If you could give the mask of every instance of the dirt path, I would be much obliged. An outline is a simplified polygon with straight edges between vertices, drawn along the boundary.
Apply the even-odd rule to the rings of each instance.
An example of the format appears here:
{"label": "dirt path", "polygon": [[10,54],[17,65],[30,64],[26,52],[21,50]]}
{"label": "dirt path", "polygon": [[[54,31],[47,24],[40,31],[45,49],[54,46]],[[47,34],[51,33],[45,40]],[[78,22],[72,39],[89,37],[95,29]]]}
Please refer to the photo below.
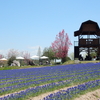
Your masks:
{"label": "dirt path", "polygon": [[[45,97],[49,95],[57,92],[63,90],[67,90],[67,89],[75,86],[69,86],[71,87],[65,87],[58,90],[56,90],[42,94],[38,96],[34,97],[33,97],[27,100],[41,100]],[[74,85],[76,86],[78,85]]]}
{"label": "dirt path", "polygon": [[92,92],[87,93],[83,95],[78,98],[77,98],[73,100],[100,100],[100,89],[96,90]]}
{"label": "dirt path", "polygon": [[[88,94],[80,95],[80,97],[73,100],[100,100],[100,89],[96,90],[92,92],[86,93]],[[64,88],[50,92],[39,95],[39,96],[28,99],[29,100],[41,100],[45,97],[49,95],[57,92],[61,90],[65,90],[71,87],[67,87],[65,88]]]}

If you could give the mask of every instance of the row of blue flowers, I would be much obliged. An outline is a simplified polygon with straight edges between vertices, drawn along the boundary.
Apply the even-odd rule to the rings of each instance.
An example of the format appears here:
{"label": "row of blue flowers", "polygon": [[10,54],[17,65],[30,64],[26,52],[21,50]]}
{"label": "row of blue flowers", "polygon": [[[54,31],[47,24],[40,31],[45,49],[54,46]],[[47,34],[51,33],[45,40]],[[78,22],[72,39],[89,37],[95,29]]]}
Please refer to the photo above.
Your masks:
{"label": "row of blue flowers", "polygon": [[[82,92],[82,91],[86,91],[88,89],[94,88],[100,86],[100,80],[96,80],[94,81],[86,82],[86,83],[79,85],[78,85],[74,87],[69,88],[66,90],[60,90],[59,92],[52,94],[51,94],[41,100],[67,100],[71,99],[76,95]],[[59,86],[63,84],[69,83],[69,84],[71,83],[67,81],[65,82],[62,81],[62,82],[47,84],[42,86],[38,86],[34,88],[30,88],[25,90],[26,91],[22,91],[18,93],[14,93],[3,97],[1,98],[0,99],[1,100],[24,100],[27,95],[32,94],[33,94],[33,97],[36,93],[45,91],[45,90]]]}
{"label": "row of blue flowers", "polygon": [[[54,88],[57,84],[55,83],[56,85],[52,86],[52,81],[54,85],[54,81],[59,83],[59,87],[61,85],[68,85],[70,82],[70,84],[76,81],[80,81],[79,82],[83,81],[83,82],[92,78],[93,79],[95,79],[100,78],[100,63],[88,63],[86,64],[78,64],[57,66],[50,67],[48,66],[49,67],[35,68],[22,69],[10,70],[4,70],[0,71],[0,95],[3,95],[3,93],[8,93],[12,90],[16,91],[16,89],[20,89],[24,88],[28,89],[26,88],[33,89],[28,87],[32,87],[35,86],[35,87],[39,86],[38,88],[39,88],[37,92],[37,93],[39,92],[43,92],[43,88],[41,88],[41,86],[38,85],[48,84],[49,81],[50,85],[49,83],[50,87],[51,88]],[[29,94],[25,93],[28,95],[33,93],[31,92],[27,93]],[[49,87],[46,87],[46,91],[47,89],[48,91]],[[19,92],[17,95],[20,94]],[[62,81],[65,80],[67,81]],[[36,92],[36,87],[35,90]],[[15,97],[15,94],[14,95]]]}
{"label": "row of blue flowers", "polygon": [[69,88],[66,90],[62,90],[56,93],[48,95],[47,97],[43,98],[43,100],[70,100],[74,98],[74,95],[75,97],[78,93],[78,95],[83,92],[89,90],[87,89],[92,89],[96,87],[100,88],[100,80],[94,80],[96,81],[91,81],[77,86]]}
{"label": "row of blue flowers", "polygon": [[25,98],[26,97],[31,94],[34,96],[38,93],[42,93],[48,90],[48,89],[52,89],[56,87],[62,86],[63,85],[70,84],[71,81],[65,80],[67,81],[62,81],[55,83],[46,84],[44,85],[31,88],[29,88],[25,90],[21,91],[17,93],[13,93],[6,96],[0,98],[0,100],[24,100]]}

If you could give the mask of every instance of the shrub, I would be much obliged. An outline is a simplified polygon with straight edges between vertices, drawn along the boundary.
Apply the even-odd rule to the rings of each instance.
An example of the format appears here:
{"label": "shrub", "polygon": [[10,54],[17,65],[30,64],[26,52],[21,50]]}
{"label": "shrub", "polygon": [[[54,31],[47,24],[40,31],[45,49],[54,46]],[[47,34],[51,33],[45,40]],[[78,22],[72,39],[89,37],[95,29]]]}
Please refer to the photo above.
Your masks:
{"label": "shrub", "polygon": [[17,57],[13,56],[9,58],[7,63],[9,67],[11,64],[12,62],[13,64],[13,62],[16,58]]}

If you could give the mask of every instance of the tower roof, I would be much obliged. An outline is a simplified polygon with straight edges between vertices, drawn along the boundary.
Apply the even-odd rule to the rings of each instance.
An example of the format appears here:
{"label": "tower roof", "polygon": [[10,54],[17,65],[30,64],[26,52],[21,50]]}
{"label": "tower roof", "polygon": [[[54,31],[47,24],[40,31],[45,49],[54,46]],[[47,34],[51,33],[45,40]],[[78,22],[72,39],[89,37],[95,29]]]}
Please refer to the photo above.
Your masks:
{"label": "tower roof", "polygon": [[86,20],[88,21],[83,22],[81,25],[79,30],[74,32],[74,36],[83,35],[89,35],[87,34],[91,35],[95,34],[99,36],[100,36],[100,29],[97,23],[98,22],[95,22],[91,20]]}

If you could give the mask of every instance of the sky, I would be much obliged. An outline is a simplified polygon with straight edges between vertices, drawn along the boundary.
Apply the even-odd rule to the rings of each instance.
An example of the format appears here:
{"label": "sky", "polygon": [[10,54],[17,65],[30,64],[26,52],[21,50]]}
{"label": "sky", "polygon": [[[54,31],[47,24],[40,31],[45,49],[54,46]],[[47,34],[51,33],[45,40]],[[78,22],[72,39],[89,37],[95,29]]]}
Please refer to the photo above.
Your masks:
{"label": "sky", "polygon": [[68,35],[72,43],[72,46],[70,46],[69,53],[74,52],[74,48],[73,50],[74,45],[74,41],[77,41],[77,37],[74,37],[74,31],[75,31],[79,30],[81,23],[85,21],[90,20],[97,22],[100,27],[100,0],[0,0],[0,54],[4,54],[5,56],[10,49],[14,49],[20,51],[26,51],[28,52],[32,55],[37,55],[38,49],[40,47],[42,52],[45,47],[50,47],[52,42],[54,42],[55,39],[57,34],[64,29],[65,31]]}

